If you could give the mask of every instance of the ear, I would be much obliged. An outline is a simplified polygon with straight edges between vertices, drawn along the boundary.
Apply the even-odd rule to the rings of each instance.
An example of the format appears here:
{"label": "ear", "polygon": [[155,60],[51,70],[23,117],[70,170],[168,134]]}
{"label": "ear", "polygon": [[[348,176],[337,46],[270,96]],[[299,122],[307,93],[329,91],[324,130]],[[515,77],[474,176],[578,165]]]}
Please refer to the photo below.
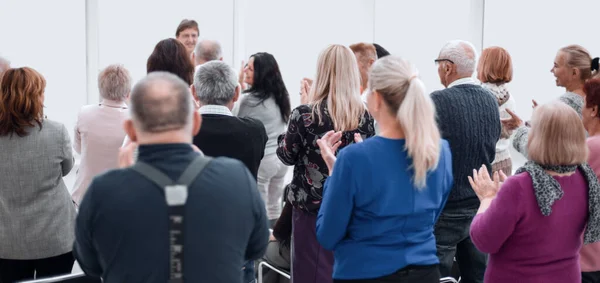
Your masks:
{"label": "ear", "polygon": [[223,61],[223,57],[221,57],[220,56],[219,61]]}
{"label": "ear", "polygon": [[130,119],[126,119],[123,126],[124,128],[125,132],[128,136],[132,142],[137,142],[137,133],[134,126],[133,121]]}
{"label": "ear", "polygon": [[598,117],[598,106],[594,106],[593,108],[592,106],[592,110],[591,113],[593,117]]}
{"label": "ear", "polygon": [[451,64],[447,62],[445,62],[444,65],[444,72],[447,74],[452,74],[455,68],[455,65],[453,64]]}
{"label": "ear", "polygon": [[239,98],[241,91],[241,86],[238,84],[235,90],[235,94],[232,101],[232,102],[236,103]]}
{"label": "ear", "polygon": [[196,136],[199,132],[201,127],[202,119],[202,118],[198,111],[194,111],[193,116],[193,125],[192,132],[193,136]]}
{"label": "ear", "polygon": [[374,64],[375,60],[373,59],[369,59],[368,66],[370,67]]}
{"label": "ear", "polygon": [[572,75],[577,78],[580,78],[580,70],[577,68],[572,68]]}
{"label": "ear", "polygon": [[190,87],[190,90],[194,101],[198,103],[199,103],[199,99],[196,92],[195,86],[193,83]]}

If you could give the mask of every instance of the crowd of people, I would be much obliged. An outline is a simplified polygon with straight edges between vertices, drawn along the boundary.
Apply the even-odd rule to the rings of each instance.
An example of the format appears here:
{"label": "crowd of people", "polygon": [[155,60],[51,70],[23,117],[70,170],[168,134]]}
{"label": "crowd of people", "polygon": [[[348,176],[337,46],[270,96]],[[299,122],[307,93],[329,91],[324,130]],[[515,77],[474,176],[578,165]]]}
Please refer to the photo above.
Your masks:
{"label": "crowd of people", "polygon": [[[294,109],[275,56],[266,52],[253,53],[238,73],[223,61],[222,48],[218,41],[201,39],[197,22],[184,19],[172,38],[159,41],[147,61],[147,76],[135,83],[123,65],[109,65],[98,74],[101,103],[84,106],[78,114],[72,144],[68,128],[44,116],[45,78],[31,67],[11,68],[9,61],[0,57],[0,160],[0,278],[0,283],[8,283],[71,273],[75,260],[92,282],[256,282],[256,263],[263,260],[291,275],[292,283],[438,282],[459,272],[461,282],[600,282],[600,61],[578,44],[559,48],[551,71],[566,93],[550,103],[539,105],[533,100],[533,118],[527,123],[515,112],[515,100],[507,85],[513,78],[512,58],[503,47],[487,47],[479,57],[473,44],[458,39],[443,46],[435,61],[443,89],[429,94],[414,65],[377,44],[330,45],[319,54],[315,76],[303,78],[298,88],[302,103]],[[74,151],[82,156],[71,195],[62,178],[74,168]],[[511,146],[529,159],[522,168],[512,168]],[[291,281],[277,272],[267,272],[262,282],[281,283]],[[294,166],[291,183],[284,183],[289,166]]]}

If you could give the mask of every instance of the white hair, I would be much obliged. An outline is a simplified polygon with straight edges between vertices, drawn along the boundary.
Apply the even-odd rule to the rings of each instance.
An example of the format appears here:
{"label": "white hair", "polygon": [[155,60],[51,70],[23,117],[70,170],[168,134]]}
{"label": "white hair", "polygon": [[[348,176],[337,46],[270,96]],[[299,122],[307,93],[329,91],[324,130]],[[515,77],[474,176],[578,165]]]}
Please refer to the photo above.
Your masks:
{"label": "white hair", "polygon": [[122,101],[126,100],[131,90],[132,84],[130,75],[128,70],[121,65],[110,65],[101,72],[98,77],[98,81],[99,91],[102,98],[115,101]]}
{"label": "white hair", "polygon": [[215,60],[219,60],[222,56],[222,48],[219,42],[213,40],[203,39],[197,42],[194,53],[196,57],[196,61],[201,60],[207,62]]}
{"label": "white hair", "polygon": [[454,40],[449,42],[444,46],[440,52],[439,59],[445,59],[450,60],[456,65],[458,74],[461,75],[471,76],[474,72],[476,67],[477,53],[475,48],[473,44],[467,41],[459,40]]}
{"label": "white hair", "polygon": [[194,81],[194,86],[196,90],[196,94],[198,98],[203,105],[226,105],[232,101],[236,93],[236,89],[238,85],[238,79],[235,70],[222,61],[211,61],[199,66],[195,74]]}

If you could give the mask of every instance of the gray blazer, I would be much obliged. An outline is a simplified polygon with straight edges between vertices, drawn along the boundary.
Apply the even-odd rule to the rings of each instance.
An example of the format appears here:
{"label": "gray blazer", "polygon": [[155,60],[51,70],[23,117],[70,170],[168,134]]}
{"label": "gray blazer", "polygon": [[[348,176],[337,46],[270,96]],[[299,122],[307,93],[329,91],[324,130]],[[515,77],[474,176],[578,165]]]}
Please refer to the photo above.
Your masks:
{"label": "gray blazer", "polygon": [[29,135],[20,138],[16,135],[0,137],[0,212],[0,258],[22,260],[47,258],[70,252],[74,241],[74,222],[76,215],[76,211],[62,177],[68,174],[74,163],[70,140],[67,130],[63,124],[44,119],[41,131],[38,126],[29,129]]}

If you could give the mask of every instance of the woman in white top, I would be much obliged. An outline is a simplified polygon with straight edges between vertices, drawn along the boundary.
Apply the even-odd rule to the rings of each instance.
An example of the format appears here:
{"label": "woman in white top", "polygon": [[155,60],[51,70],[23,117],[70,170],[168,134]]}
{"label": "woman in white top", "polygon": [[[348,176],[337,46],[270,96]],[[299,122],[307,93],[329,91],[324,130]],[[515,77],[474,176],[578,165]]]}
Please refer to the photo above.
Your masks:
{"label": "woman in white top", "polygon": [[94,177],[108,170],[118,168],[118,153],[126,135],[123,128],[123,123],[128,114],[127,106],[125,102],[128,98],[131,90],[131,78],[129,72],[123,66],[110,65],[99,74],[98,82],[100,94],[102,98],[102,102],[96,105],[87,105],[80,110],[74,132],[74,148],[76,152],[81,154],[81,160],[72,195],[73,200],[78,204],[81,202],[89,185]]}
{"label": "woman in white top", "polygon": [[284,83],[276,60],[271,54],[262,52],[250,56],[248,63],[244,69],[245,83],[251,87],[243,92],[247,94],[241,99],[238,116],[254,118],[261,121],[264,125],[268,136],[265,152],[258,171],[258,188],[267,206],[267,215],[272,227],[281,213],[281,198],[283,194],[284,179],[289,168],[278,159],[276,153],[278,136],[284,133],[291,112],[290,99]]}
{"label": "woman in white top", "polygon": [[[494,95],[498,102],[500,115],[501,118],[511,118],[506,109],[515,112],[515,101],[508,91],[506,84],[512,80],[512,73],[513,73],[511,56],[503,47],[490,47],[483,50],[478,65],[478,78],[482,83],[482,87],[491,91]],[[512,162],[509,150],[510,142],[512,131],[503,126],[500,138],[496,145],[496,153],[494,161],[492,163],[492,171],[495,172],[501,170],[509,177],[512,173]]]}

